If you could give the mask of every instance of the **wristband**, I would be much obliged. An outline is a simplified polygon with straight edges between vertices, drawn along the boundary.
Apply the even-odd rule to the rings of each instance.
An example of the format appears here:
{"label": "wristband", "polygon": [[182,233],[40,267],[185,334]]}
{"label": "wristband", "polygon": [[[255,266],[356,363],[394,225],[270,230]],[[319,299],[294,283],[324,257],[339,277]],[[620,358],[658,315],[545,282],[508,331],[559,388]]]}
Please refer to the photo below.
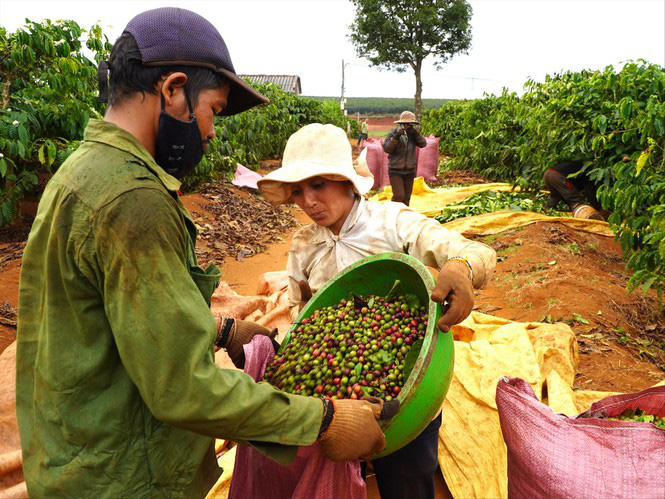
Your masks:
{"label": "wristband", "polygon": [[218,332],[217,337],[215,341],[215,345],[219,348],[225,347],[228,341],[229,335],[232,329],[235,325],[235,319],[222,318],[222,324]]}
{"label": "wristband", "polygon": [[469,270],[469,277],[472,282],[473,282],[473,277],[474,275],[472,266],[467,257],[463,256],[455,256],[450,258],[449,258],[446,263],[448,262],[457,260],[458,261],[463,261],[467,266]]}
{"label": "wristband", "polygon": [[317,440],[321,438],[325,433],[328,429],[333,420],[335,412],[335,408],[333,400],[329,398],[323,398],[322,401],[324,405],[324,410],[322,418],[322,422],[317,438]]}

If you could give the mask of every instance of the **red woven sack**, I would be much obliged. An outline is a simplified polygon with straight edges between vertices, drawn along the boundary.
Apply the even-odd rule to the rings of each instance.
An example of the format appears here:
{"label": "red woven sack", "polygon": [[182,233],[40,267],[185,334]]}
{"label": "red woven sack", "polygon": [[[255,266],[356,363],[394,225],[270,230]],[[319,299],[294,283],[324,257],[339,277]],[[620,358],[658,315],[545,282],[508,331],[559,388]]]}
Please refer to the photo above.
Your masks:
{"label": "red woven sack", "polygon": [[377,189],[384,186],[389,185],[388,168],[388,156],[383,149],[383,140],[379,138],[370,138],[365,141],[365,146],[367,149],[367,165],[374,178],[374,182],[373,189]]}
{"label": "red woven sack", "polygon": [[425,147],[421,149],[417,149],[418,154],[417,167],[417,176],[422,177],[427,181],[436,180],[438,169],[438,148],[440,139],[431,135],[426,138],[427,143]]}
{"label": "red woven sack", "polygon": [[647,423],[588,418],[581,416],[617,415],[628,409],[633,410],[638,407],[648,413],[665,417],[665,386],[652,388],[636,393],[608,397],[592,405],[590,410],[574,418],[558,415],[538,400],[529,384],[521,379],[504,377],[498,382],[496,398],[502,432],[508,450],[508,495],[512,498],[611,498],[665,498],[665,431]]}
{"label": "red woven sack", "polygon": [[[366,487],[361,475],[359,461],[333,462],[326,458],[315,443],[308,447],[301,447],[294,462],[288,466],[282,466],[251,447],[238,446],[229,494],[230,499],[260,498],[283,499],[289,498],[304,499],[318,498],[325,499],[341,498],[366,499]],[[244,371],[257,381],[261,381],[265,370],[275,353],[271,340],[264,336],[257,335],[244,349],[246,359]]]}

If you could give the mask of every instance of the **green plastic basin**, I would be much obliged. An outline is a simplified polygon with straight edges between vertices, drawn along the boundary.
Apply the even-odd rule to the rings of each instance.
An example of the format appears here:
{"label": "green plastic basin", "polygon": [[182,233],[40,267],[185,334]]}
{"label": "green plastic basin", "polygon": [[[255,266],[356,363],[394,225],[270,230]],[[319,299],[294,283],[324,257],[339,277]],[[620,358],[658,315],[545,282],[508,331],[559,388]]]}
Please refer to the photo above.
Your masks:
{"label": "green plastic basin", "polygon": [[435,325],[441,314],[441,305],[430,301],[430,294],[435,284],[434,278],[425,266],[413,257],[399,253],[385,253],[368,257],[351,265],[332,279],[314,295],[300,314],[285,337],[282,347],[288,344],[291,335],[299,323],[320,308],[336,305],[343,299],[349,298],[350,294],[363,295],[374,294],[386,297],[396,280],[401,280],[403,293],[414,293],[419,299],[421,304],[429,303],[428,325],[420,354],[410,375],[399,394],[400,412],[392,419],[379,422],[386,436],[386,448],[374,457],[381,457],[392,453],[409,443],[421,433],[439,411],[448,389],[453,374],[454,352],[453,339],[451,333],[441,333]]}

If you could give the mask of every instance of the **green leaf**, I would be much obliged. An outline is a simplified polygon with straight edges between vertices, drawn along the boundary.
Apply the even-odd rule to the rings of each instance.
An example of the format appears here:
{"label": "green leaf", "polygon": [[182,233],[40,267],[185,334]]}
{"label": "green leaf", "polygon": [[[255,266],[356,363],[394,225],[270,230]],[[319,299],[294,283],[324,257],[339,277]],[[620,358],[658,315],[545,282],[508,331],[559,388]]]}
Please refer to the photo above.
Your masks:
{"label": "green leaf", "polygon": [[415,365],[418,358],[424,342],[425,340],[421,339],[413,343],[406,356],[404,361],[403,368],[403,373],[404,383],[406,383]]}
{"label": "green leaf", "polygon": [[44,152],[45,148],[45,144],[44,144],[39,148],[38,153],[38,159],[41,164],[45,164],[46,161]]}
{"label": "green leaf", "polygon": [[57,149],[55,144],[51,141],[47,141],[48,160],[48,164],[49,166],[53,164],[56,158],[57,153]]}
{"label": "green leaf", "polygon": [[656,280],[656,276],[653,276],[645,281],[642,286],[642,292],[645,297],[647,293]]}
{"label": "green leaf", "polygon": [[361,376],[363,367],[362,363],[358,362],[355,366],[354,368],[354,372],[356,376],[357,377]]}
{"label": "green leaf", "polygon": [[589,321],[579,314],[577,313],[573,313],[573,318],[574,320],[583,324],[590,324]]}
{"label": "green leaf", "polygon": [[395,280],[395,281],[391,289],[386,297],[387,300],[391,300],[400,295],[402,291],[402,284],[400,280]]}
{"label": "green leaf", "polygon": [[4,158],[0,158],[0,177],[5,177],[5,176],[7,172],[7,164]]}
{"label": "green leaf", "polygon": [[19,124],[17,127],[17,131],[19,139],[24,146],[28,145],[29,138],[28,133],[23,124]]}
{"label": "green leaf", "polygon": [[1,208],[2,215],[6,223],[8,223],[12,221],[14,213],[14,207],[13,203],[9,200],[3,202],[0,208]]}
{"label": "green leaf", "polygon": [[420,302],[418,298],[415,294],[409,293],[405,295],[405,301],[410,308],[418,307],[420,304]]}

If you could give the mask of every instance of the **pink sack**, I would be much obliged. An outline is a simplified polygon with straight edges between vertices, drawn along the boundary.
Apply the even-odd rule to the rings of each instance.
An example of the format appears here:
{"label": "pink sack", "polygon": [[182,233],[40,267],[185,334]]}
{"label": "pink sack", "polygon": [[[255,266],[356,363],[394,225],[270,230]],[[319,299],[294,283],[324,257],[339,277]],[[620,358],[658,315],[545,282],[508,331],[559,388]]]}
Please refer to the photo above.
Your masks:
{"label": "pink sack", "polygon": [[370,138],[365,141],[365,146],[367,149],[367,165],[374,178],[373,190],[390,184],[388,174],[388,156],[383,149],[383,140],[379,138]]}
{"label": "pink sack", "polygon": [[238,163],[234,178],[231,182],[234,185],[240,187],[245,187],[254,189],[258,189],[257,181],[263,177],[258,173],[249,169]]}
{"label": "pink sack", "polygon": [[422,177],[427,181],[436,180],[438,169],[438,148],[440,139],[431,135],[426,138],[427,144],[423,149],[417,148],[417,176]]}
{"label": "pink sack", "polygon": [[[508,495],[512,498],[559,498],[582,497],[665,498],[665,431],[646,423],[583,418],[579,416],[573,419],[555,413],[544,404],[538,401],[530,385],[522,379],[505,377],[498,382],[496,400],[503,436],[508,450]],[[600,415],[615,416],[628,409],[639,407],[648,413],[665,417],[665,386],[648,389],[637,393],[608,397],[594,404],[584,415]]]}
{"label": "pink sack", "polygon": [[[260,498],[295,498],[299,499],[322,498],[339,498],[366,499],[366,487],[361,475],[359,461],[333,462],[326,458],[318,448],[318,442],[308,447],[300,447],[293,463],[288,466],[282,466],[251,447],[238,446],[229,494],[229,499]],[[271,341],[266,336],[255,336],[250,344],[244,346],[245,358],[245,372],[258,381],[262,380],[265,369],[274,356],[274,349]]]}
{"label": "pink sack", "polygon": [[[370,138],[365,141],[365,145],[368,150],[367,155],[367,163],[370,170],[374,177],[374,182],[373,189],[377,189],[391,184],[390,183],[388,172],[388,154],[383,151],[383,139],[379,138]],[[438,171],[438,148],[440,139],[431,135],[426,138],[428,144],[423,148],[416,148],[416,153],[417,165],[416,176],[422,177],[427,181],[436,180]]]}

